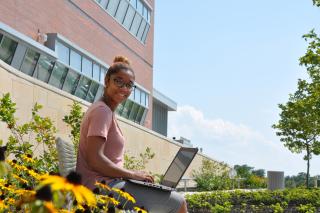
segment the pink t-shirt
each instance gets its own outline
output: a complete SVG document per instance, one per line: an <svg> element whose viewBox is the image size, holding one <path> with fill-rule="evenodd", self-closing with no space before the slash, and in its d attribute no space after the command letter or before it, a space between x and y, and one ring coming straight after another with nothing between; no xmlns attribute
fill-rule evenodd
<svg viewBox="0 0 320 213"><path fill-rule="evenodd" d="M105 156L109 158L113 162L120 167L124 166L123 165L124 145L124 138L115 118L115 114L111 110L103 101L98 101L93 103L87 111L84 116L81 124L80 135L80 139L76 171L81 174L82 178L82 184L92 189L95 188L94 184L96 180L99 181L103 179L107 180L111 178L106 177L93 170L87 163L87 156L92 153L87 153L87 145L91 142L87 140L89 136L98 136L103 137L105 141L104 152Z"/></svg>

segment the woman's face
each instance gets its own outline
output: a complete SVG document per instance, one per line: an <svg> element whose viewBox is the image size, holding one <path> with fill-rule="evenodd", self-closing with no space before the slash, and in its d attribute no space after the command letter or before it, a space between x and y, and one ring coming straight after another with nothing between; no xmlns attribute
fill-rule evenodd
<svg viewBox="0 0 320 213"><path fill-rule="evenodd" d="M129 70L123 70L111 75L112 76L106 78L106 81L105 96L107 96L111 104L116 106L121 103L129 97L131 93L134 88L134 81L135 79L133 73Z"/></svg>

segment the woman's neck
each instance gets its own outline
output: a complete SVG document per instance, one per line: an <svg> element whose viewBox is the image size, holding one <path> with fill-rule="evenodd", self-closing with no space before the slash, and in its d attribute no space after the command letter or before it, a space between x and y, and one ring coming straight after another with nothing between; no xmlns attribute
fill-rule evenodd
<svg viewBox="0 0 320 213"><path fill-rule="evenodd" d="M114 112L118 105L118 104L111 103L113 102L111 101L110 101L109 97L105 95L103 95L102 98L102 100L111 110L112 111Z"/></svg>

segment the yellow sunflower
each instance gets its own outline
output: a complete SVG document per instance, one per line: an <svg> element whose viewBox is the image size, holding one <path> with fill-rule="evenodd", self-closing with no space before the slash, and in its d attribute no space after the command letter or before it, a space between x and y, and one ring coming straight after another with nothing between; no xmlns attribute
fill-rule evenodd
<svg viewBox="0 0 320 213"><path fill-rule="evenodd" d="M12 174L13 177L23 183L28 184L28 181L25 179L15 174Z"/></svg>
<svg viewBox="0 0 320 213"><path fill-rule="evenodd" d="M111 191L111 188L107 185L96 181L95 186L97 186L104 189L108 191Z"/></svg>
<svg viewBox="0 0 320 213"><path fill-rule="evenodd" d="M35 161L30 154L26 155L25 154L21 156L24 161L28 163L34 163Z"/></svg>
<svg viewBox="0 0 320 213"><path fill-rule="evenodd" d="M134 207L134 210L139 213L147 213L147 211L145 209L137 207Z"/></svg>
<svg viewBox="0 0 320 213"><path fill-rule="evenodd" d="M112 188L112 190L116 192L121 196L127 200L133 202L131 203L136 203L136 200L128 193L120 189L116 188Z"/></svg>
<svg viewBox="0 0 320 213"><path fill-rule="evenodd" d="M52 202L49 202L45 201L44 204L44 206L49 213L58 213L57 208L56 210Z"/></svg>
<svg viewBox="0 0 320 213"><path fill-rule="evenodd" d="M40 184L43 185L50 185L52 190L55 191L61 190L64 191L71 191L74 195L78 203L82 204L82 203L86 202L89 206L93 206L96 204L96 200L94 195L91 190L80 184L81 180L80 175L75 172L71 172L66 178L59 176L49 175L45 175L41 178L42 180Z"/></svg>

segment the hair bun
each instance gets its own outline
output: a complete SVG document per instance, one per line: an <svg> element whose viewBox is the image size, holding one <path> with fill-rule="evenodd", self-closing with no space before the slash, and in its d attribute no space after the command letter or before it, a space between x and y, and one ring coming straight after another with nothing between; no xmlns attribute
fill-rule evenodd
<svg viewBox="0 0 320 213"><path fill-rule="evenodd" d="M130 63L128 59L126 57L122 56L116 56L113 61L113 63L124 63L128 65L130 65Z"/></svg>

